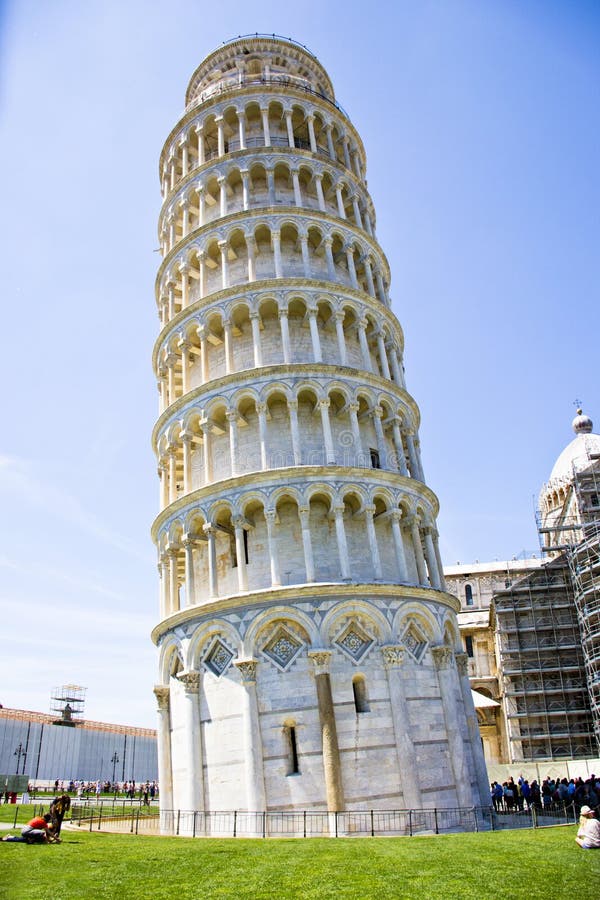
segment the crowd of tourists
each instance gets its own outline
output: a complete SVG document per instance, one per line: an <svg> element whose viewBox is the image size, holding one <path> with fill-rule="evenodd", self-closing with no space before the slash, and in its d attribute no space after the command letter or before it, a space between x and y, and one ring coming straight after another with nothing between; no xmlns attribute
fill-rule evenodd
<svg viewBox="0 0 600 900"><path fill-rule="evenodd" d="M144 805L148 805L158 797L158 786L156 781L148 781L136 784L135 780L120 782L103 781L99 780L94 781L72 780L67 782L57 779L54 783L55 791L66 792L76 796L78 800L100 799L102 794L110 794L132 800L138 799Z"/></svg>
<svg viewBox="0 0 600 900"><path fill-rule="evenodd" d="M600 778L593 774L584 781L581 777L568 779L554 779L549 776L543 780L541 786L535 778L531 782L521 776L515 783L513 776L501 784L495 781L491 783L491 797L495 812L506 813L527 811L531 809L544 810L562 809L566 806L573 805L578 812L584 805L595 811L600 803Z"/></svg>

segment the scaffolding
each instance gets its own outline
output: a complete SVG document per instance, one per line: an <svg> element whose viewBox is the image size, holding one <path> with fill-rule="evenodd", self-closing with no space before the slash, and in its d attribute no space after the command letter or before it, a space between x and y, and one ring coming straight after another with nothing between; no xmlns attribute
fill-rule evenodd
<svg viewBox="0 0 600 900"><path fill-rule="evenodd" d="M583 655L567 559L563 555L544 564L535 572L512 580L508 577L502 589L494 591L493 611L496 621L496 637L502 700L506 717L510 762L530 760L555 760L567 758L584 758L595 755L595 745Z"/></svg>
<svg viewBox="0 0 600 900"><path fill-rule="evenodd" d="M73 726L83 719L85 703L85 696L87 688L72 684L68 684L52 689L50 714L57 717L53 723L60 725Z"/></svg>
<svg viewBox="0 0 600 900"><path fill-rule="evenodd" d="M580 630L586 673L586 678L597 744L600 749L600 463L598 454L591 454L587 465L578 467L574 472L573 483L581 535L580 540L569 547L567 553L574 590L574 597Z"/></svg>

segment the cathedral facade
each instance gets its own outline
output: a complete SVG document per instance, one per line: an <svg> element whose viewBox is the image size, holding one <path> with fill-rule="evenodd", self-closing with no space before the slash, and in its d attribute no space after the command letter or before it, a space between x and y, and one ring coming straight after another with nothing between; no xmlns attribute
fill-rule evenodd
<svg viewBox="0 0 600 900"><path fill-rule="evenodd" d="M156 693L159 710L159 773L162 809L263 811L467 807L488 803L487 776L457 621L458 601L445 588L436 532L438 501L425 481L419 445L419 410L405 384L402 328L391 310L389 265L376 237L376 212L366 184L366 155L359 135L337 100L327 72L309 50L287 38L253 36L228 42L203 60L188 85L184 112L167 138L159 161L163 201L158 228L163 257L155 283L160 329L152 358L161 401L153 436L160 480L160 511L153 525L160 574L160 616L152 636L160 651Z"/></svg>

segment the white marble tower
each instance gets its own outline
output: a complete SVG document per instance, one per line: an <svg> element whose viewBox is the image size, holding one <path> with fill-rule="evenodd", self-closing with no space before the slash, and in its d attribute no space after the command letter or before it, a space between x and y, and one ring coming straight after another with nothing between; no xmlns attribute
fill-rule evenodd
<svg viewBox="0 0 600 900"><path fill-rule="evenodd" d="M159 649L159 769L163 810L343 810L488 805L487 777L456 619L458 600L445 592L436 531L437 499L425 482L419 449L419 411L404 382L402 329L390 308L388 263L376 238L374 206L367 189L365 149L319 61L304 46L272 35L231 40L209 55L191 77L183 113L167 139L159 162L163 201L158 228L163 257L155 283L160 329L152 358L160 392L160 413L152 435L160 478L160 511L153 525L160 575L160 618L152 636Z"/></svg>

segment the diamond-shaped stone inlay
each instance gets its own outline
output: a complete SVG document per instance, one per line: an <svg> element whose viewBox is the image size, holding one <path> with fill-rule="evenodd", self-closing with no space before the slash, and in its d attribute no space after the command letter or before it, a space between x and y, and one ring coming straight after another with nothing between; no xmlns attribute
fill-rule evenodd
<svg viewBox="0 0 600 900"><path fill-rule="evenodd" d="M204 664L211 672L217 676L221 676L228 667L234 655L218 638L213 644L209 652L204 660Z"/></svg>
<svg viewBox="0 0 600 900"><path fill-rule="evenodd" d="M427 642L414 626L411 625L406 631L403 637L403 643L407 650L417 662L421 661L427 645Z"/></svg>
<svg viewBox="0 0 600 900"><path fill-rule="evenodd" d="M333 642L348 655L353 661L359 661L374 642L356 623L351 623L340 636Z"/></svg>
<svg viewBox="0 0 600 900"><path fill-rule="evenodd" d="M263 649L263 653L275 663L279 668L284 669L288 667L301 649L302 643L295 638L286 629L280 628Z"/></svg>

